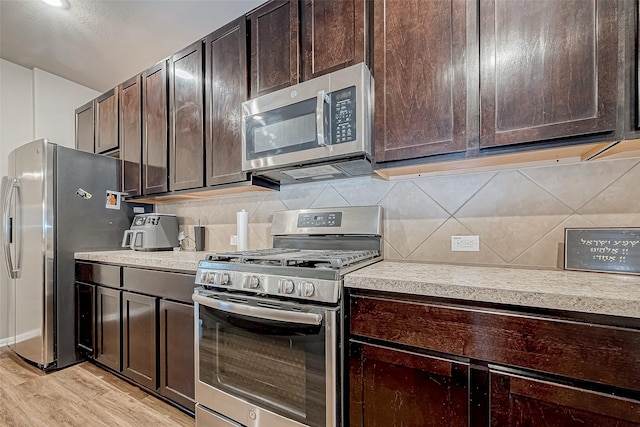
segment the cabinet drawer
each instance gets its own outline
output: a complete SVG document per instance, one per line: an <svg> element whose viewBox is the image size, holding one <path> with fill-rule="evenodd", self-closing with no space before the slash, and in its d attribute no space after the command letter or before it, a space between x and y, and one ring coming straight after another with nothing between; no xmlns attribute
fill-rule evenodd
<svg viewBox="0 0 640 427"><path fill-rule="evenodd" d="M76 262L76 280L83 282L88 282L111 287L121 287L121 267L119 266L90 263L80 262Z"/></svg>
<svg viewBox="0 0 640 427"><path fill-rule="evenodd" d="M640 331L631 329L544 317L513 312L493 311L425 302L412 302L393 299L358 296L352 296L350 328L352 334L475 359L526 368L640 391Z"/></svg>
<svg viewBox="0 0 640 427"><path fill-rule="evenodd" d="M516 425L516 420L526 419L530 425L548 425L549 420L553 420L553 426L574 426L578 425L591 426L640 426L640 401L593 391L501 372L491 371L490 394L492 426Z"/></svg>
<svg viewBox="0 0 640 427"><path fill-rule="evenodd" d="M123 271L123 285L125 289L138 292L192 304L192 300L193 290L195 286L195 275L168 272L125 267Z"/></svg>

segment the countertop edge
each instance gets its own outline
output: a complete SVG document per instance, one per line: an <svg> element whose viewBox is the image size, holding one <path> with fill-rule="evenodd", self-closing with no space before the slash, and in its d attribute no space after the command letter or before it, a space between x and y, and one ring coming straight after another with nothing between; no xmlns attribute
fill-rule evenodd
<svg viewBox="0 0 640 427"><path fill-rule="evenodd" d="M463 300L472 302L491 303L533 308L558 310L633 318L640 318L640 278L635 276L631 278L633 288L629 287L629 279L606 276L606 280L621 283L618 287L619 295L590 295L587 289L568 288L566 283L561 283L565 271L553 271L535 270L537 275L550 278L550 285L545 289L533 287L518 289L503 287L504 282L492 287L486 283L491 281L492 266L487 269L487 276L478 281L486 282L480 285L470 285L467 276L457 281L456 273L463 270L466 266L431 264L411 264L412 272L407 274L405 267L409 264L400 262L396 264L397 273L392 280L388 274L380 274L383 268L389 269L393 262L386 261L363 268L345 276L344 284L346 288L387 292L400 295L433 297ZM452 272L450 276L437 280L430 280L430 270L437 270L441 276L443 271ZM582 273L585 279L604 279L597 273ZM511 269L507 273L513 275L526 275L529 270L519 270ZM410 277L419 271L424 279ZM553 278L558 280L558 289L553 289ZM477 271L482 271L480 267L468 267ZM632 289L632 295L623 293Z"/></svg>

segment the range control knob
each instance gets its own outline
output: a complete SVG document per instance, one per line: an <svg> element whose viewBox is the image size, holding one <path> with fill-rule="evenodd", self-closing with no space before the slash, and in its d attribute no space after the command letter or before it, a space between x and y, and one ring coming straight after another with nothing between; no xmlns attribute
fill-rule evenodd
<svg viewBox="0 0 640 427"><path fill-rule="evenodd" d="M209 278L208 282L214 285L225 285L229 284L229 275L226 273L214 272L216 273L209 273Z"/></svg>
<svg viewBox="0 0 640 427"><path fill-rule="evenodd" d="M260 284L259 278L260 277L256 276L251 275L253 276L246 276L244 279L243 288L255 289L259 288Z"/></svg>
<svg viewBox="0 0 640 427"><path fill-rule="evenodd" d="M280 279L278 282L278 291L279 293L290 294L294 292L295 288L293 281L289 279Z"/></svg>
<svg viewBox="0 0 640 427"><path fill-rule="evenodd" d="M300 283L301 296L308 297L310 297L314 295L315 291L315 287L313 283L305 281L304 281Z"/></svg>

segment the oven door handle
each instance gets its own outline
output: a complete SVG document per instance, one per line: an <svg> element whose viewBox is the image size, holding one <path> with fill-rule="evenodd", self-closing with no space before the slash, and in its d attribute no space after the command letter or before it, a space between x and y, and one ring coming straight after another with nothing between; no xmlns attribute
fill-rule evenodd
<svg viewBox="0 0 640 427"><path fill-rule="evenodd" d="M203 297L194 293L192 297L194 302L211 308L233 314L243 315L256 318L297 324L318 325L322 324L322 315L314 313L296 312L272 309L258 306L250 306L226 301L222 301L211 298Z"/></svg>

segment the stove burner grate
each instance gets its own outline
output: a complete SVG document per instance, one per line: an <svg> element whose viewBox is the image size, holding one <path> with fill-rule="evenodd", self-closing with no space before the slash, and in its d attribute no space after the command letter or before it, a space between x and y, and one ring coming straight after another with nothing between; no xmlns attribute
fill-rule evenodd
<svg viewBox="0 0 640 427"><path fill-rule="evenodd" d="M218 261L245 264L297 267L332 269L338 270L351 265L377 257L380 255L379 251L371 250L305 250L282 248L274 248L270 249L221 253L207 255L206 259L210 261Z"/></svg>

